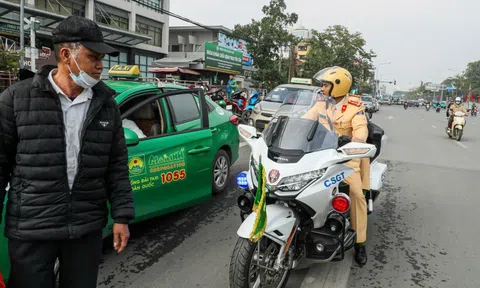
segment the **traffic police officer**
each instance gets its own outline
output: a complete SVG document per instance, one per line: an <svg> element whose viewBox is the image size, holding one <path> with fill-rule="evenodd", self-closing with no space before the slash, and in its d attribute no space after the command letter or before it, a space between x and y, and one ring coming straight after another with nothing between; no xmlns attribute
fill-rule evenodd
<svg viewBox="0 0 480 288"><path fill-rule="evenodd" d="M313 78L322 84L321 90L324 96L332 96L336 103L335 112L333 115L334 128L340 136L349 136L353 142L360 142L365 143L368 136L367 119L365 113L365 108L361 101L360 95L347 95L353 83L352 77L349 71L340 67L332 67L321 70ZM350 187L350 195L352 203L351 212L351 219L352 225L357 234L357 242L355 246L355 259L358 264L362 266L367 263L367 255L365 246L367 230L367 206L364 194L363 189L369 189L369 168L369 163L364 162L362 167L366 171L360 174L361 159L353 159L345 164L354 169L354 173L344 180ZM324 115L325 111L324 103L319 102L302 117L323 122L318 115ZM368 183L362 184L362 177L366 183L368 178ZM362 160L363 161L370 161L368 159Z"/></svg>

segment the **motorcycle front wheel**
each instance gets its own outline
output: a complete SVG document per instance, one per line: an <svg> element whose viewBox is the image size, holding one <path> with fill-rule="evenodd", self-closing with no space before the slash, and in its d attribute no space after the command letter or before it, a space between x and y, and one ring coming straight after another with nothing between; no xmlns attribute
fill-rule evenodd
<svg viewBox="0 0 480 288"><path fill-rule="evenodd" d="M456 128L455 129L456 140L459 141L461 140L463 132L463 130Z"/></svg>
<svg viewBox="0 0 480 288"><path fill-rule="evenodd" d="M274 268L281 246L267 238L263 237L259 242L253 243L248 239L240 238L238 239L231 257L229 276L230 288L284 288L288 280L291 269L292 261L292 253L288 253L278 269Z"/></svg>

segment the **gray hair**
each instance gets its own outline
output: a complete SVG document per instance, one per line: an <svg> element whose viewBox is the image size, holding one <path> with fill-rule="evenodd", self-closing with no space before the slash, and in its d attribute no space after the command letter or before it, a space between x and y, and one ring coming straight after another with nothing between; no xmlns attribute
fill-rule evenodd
<svg viewBox="0 0 480 288"><path fill-rule="evenodd" d="M71 52L73 57L76 58L78 55L81 44L78 42L72 42L70 43L59 43L54 45L55 56L57 61L57 62L61 60L60 55L60 50L63 48L68 48Z"/></svg>

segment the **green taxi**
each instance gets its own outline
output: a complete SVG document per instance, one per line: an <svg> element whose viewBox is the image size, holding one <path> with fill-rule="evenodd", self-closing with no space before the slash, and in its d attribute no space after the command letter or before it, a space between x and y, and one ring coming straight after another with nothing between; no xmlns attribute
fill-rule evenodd
<svg viewBox="0 0 480 288"><path fill-rule="evenodd" d="M131 80L107 80L103 82L117 92L115 99L121 111L129 157L128 164L131 184L133 191L136 218L132 222L137 222L152 218L206 201L213 195L227 190L230 167L238 158L239 152L238 117L225 110L207 97L199 95L196 90L189 90L182 86L152 81ZM3 237L4 220L0 226L0 272L8 279L9 267L7 239ZM109 71L112 77L116 73L120 76L139 75L138 66L113 67ZM104 230L104 238L111 234L113 222L111 217L107 226Z"/></svg>

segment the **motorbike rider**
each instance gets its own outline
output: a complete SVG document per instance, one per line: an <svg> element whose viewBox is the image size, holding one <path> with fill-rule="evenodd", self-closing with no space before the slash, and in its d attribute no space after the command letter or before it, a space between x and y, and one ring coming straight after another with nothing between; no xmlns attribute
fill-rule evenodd
<svg viewBox="0 0 480 288"><path fill-rule="evenodd" d="M359 95L349 95L353 80L349 71L343 68L335 66L323 69L314 76L314 79L321 83L321 91L324 96L332 97L336 104L334 108L335 112L333 127L340 136L347 136L351 137L351 141L365 143L368 136L367 119L364 106ZM366 243L367 225L367 207L365 197L363 192L363 188L370 188L367 182L367 186L363 186L362 179L368 173L361 174L361 168L367 169L366 161L361 165L361 159L353 159L345 164L354 169L354 173L344 180L350 187L350 195L352 203L351 212L351 220L353 228L357 234L355 249L355 261L361 266L365 265L367 261ZM316 105L307 112L303 117L309 119L321 122L324 120L321 116L331 112L325 111L324 104L319 101Z"/></svg>
<svg viewBox="0 0 480 288"><path fill-rule="evenodd" d="M452 105L451 104L448 110L449 112L448 126L448 130L450 133L450 128L453 121L453 116L455 112L459 111L464 113L467 114L467 111L465 107L462 102L461 98L456 96L455 101Z"/></svg>

